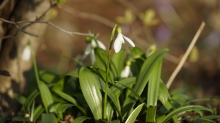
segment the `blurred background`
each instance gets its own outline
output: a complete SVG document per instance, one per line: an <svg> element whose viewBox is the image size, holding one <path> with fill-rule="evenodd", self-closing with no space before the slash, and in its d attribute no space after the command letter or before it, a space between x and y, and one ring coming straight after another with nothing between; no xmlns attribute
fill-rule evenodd
<svg viewBox="0 0 220 123"><path fill-rule="evenodd" d="M51 22L60 27L68 31L87 33L91 32L99 35L98 40L102 41L108 48L109 46L110 35L114 25L117 24L123 29L123 34L133 40L137 46L146 51L149 47L153 45L157 47L157 49L168 48L169 52L165 57L163 63L162 80L166 83L187 49L203 20L206 24L206 25L190 55L180 72L175 79L170 89L179 88L185 88L187 92L198 98L201 97L219 97L220 93L218 89L220 88L220 1L218 0L146 0L75 0L67 0L61 7L53 8L49 13ZM42 38L37 53L37 61L41 69L45 69L60 74L62 74L74 68L74 61L64 57L76 58L83 53L86 46L85 36L76 35L72 36L59 30L52 26L48 26L46 32ZM128 50L130 44L126 44L122 47Z"/></svg>

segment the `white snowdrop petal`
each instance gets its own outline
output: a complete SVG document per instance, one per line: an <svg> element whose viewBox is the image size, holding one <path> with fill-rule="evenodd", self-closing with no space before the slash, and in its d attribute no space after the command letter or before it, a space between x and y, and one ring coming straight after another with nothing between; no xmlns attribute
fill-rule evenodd
<svg viewBox="0 0 220 123"><path fill-rule="evenodd" d="M26 46L23 51L22 56L22 60L26 61L30 60L31 56L31 50L30 46Z"/></svg>
<svg viewBox="0 0 220 123"><path fill-rule="evenodd" d="M106 47L105 46L101 41L97 40L97 42L100 48L104 50L106 50Z"/></svg>
<svg viewBox="0 0 220 123"><path fill-rule="evenodd" d="M120 50L122 46L122 44L119 40L115 40L114 45L114 49L117 54Z"/></svg>
<svg viewBox="0 0 220 123"><path fill-rule="evenodd" d="M128 77L130 73L130 66L126 66L121 73L121 77L124 78Z"/></svg>
<svg viewBox="0 0 220 123"><path fill-rule="evenodd" d="M135 45L131 39L123 35L123 36L128 43L133 47L135 47Z"/></svg>
<svg viewBox="0 0 220 123"><path fill-rule="evenodd" d="M124 43L123 35L122 34L118 34L116 39L114 43L114 49L117 54L121 49L123 41Z"/></svg>
<svg viewBox="0 0 220 123"><path fill-rule="evenodd" d="M82 61L83 60L90 54L91 50L91 44L88 44L86 48L82 57Z"/></svg>

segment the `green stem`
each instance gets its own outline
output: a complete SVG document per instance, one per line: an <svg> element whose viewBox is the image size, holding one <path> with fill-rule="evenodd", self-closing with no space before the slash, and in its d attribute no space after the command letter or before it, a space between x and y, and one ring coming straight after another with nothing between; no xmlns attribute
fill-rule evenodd
<svg viewBox="0 0 220 123"><path fill-rule="evenodd" d="M106 119L107 116L106 115L107 99L108 91L108 78L109 72L110 62L110 58L112 45L114 41L113 38L114 40L114 35L116 30L118 26L116 25L115 25L112 31L110 42L109 50L108 51L108 59L106 69L106 78L105 82L106 80L105 89L104 101L103 105L104 103L103 108L103 119Z"/></svg>
<svg viewBox="0 0 220 123"><path fill-rule="evenodd" d="M31 48L32 58L34 69L35 75L37 82L38 83L40 79L39 78L38 70L36 61L36 57L34 51L34 49L31 43L29 44Z"/></svg>

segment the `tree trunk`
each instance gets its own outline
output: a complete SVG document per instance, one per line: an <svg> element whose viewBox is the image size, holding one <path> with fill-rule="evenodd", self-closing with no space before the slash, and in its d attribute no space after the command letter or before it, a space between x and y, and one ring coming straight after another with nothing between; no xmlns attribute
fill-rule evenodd
<svg viewBox="0 0 220 123"><path fill-rule="evenodd" d="M3 116L10 116L14 115L15 111L19 109L18 105L18 101L13 100L13 93L15 92L19 94L22 94L27 81L25 78L24 73L25 72L29 71L32 65L32 60L30 59L27 61L22 59L22 55L24 48L28 45L26 44L30 41L34 47L34 51L38 47L39 39L39 37L34 37L28 34L26 34L20 31L16 35L4 40L0 43L2 45L0 49L0 70L7 71L10 73L10 76L7 76L0 74L0 115ZM36 18L41 16L50 6L50 1L44 0L19 0L15 5L12 14L9 10L6 16L11 18L6 18L4 19L12 20L12 19L16 22L25 20L32 21L36 20ZM47 25L45 24L36 24L36 23L24 29L26 30L25 31L41 36L45 30ZM7 31L7 35L9 35L14 34L17 30L16 26L11 25L13 26ZM9 8L6 7L9 5L5 5L3 9L7 11ZM13 0L9 0L8 4L12 2L13 2ZM6 17L0 14L1 18L2 18ZM5 32L5 30L7 29L3 28Z"/></svg>

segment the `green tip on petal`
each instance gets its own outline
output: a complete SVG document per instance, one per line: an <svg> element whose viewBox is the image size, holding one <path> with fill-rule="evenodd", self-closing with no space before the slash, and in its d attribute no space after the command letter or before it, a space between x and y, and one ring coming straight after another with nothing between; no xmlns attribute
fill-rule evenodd
<svg viewBox="0 0 220 123"><path fill-rule="evenodd" d="M122 33L122 30L118 25L117 29L117 33L120 34Z"/></svg>

